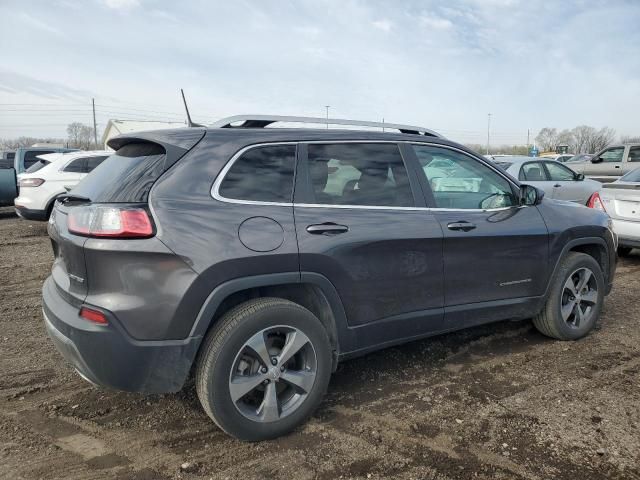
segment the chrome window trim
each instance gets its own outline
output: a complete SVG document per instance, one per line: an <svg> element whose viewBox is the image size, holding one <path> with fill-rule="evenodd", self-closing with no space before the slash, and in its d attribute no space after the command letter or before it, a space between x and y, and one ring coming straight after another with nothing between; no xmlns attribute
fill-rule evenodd
<svg viewBox="0 0 640 480"><path fill-rule="evenodd" d="M423 142L395 140L313 140L308 141L265 142L245 146L233 155L217 176L211 188L211 195L215 200L226 203L263 206L297 207L310 208L326 208L372 210L413 211L442 212L494 212L524 207L518 205L488 209L467 209L419 207L379 206L322 204L285 202L275 202L232 199L220 195L219 188L226 175L238 158L247 151L251 149L265 146L286 145L313 144L360 143L377 143L421 145L431 146L453 150L465 155L479 162L479 160L463 150L455 147L429 142ZM484 162L480 162L488 167L515 187L520 187L506 176L496 167Z"/></svg>

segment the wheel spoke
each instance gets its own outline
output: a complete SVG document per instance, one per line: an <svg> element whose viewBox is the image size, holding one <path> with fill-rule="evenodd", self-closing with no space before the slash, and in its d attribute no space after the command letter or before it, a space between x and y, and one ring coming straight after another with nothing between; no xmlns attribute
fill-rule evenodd
<svg viewBox="0 0 640 480"><path fill-rule="evenodd" d="M278 364L283 365L295 355L305 345L309 342L309 338L301 332L296 330L287 334L286 342L280 354Z"/></svg>
<svg viewBox="0 0 640 480"><path fill-rule="evenodd" d="M569 319L570 315L573 313L576 302L575 301L570 301L566 304L561 307L561 311L562 317L565 322Z"/></svg>
<svg viewBox="0 0 640 480"><path fill-rule="evenodd" d="M260 373L249 376L238 376L232 379L229 383L230 394L233 402L235 403L258 386L267 378L265 374Z"/></svg>
<svg viewBox="0 0 640 480"><path fill-rule="evenodd" d="M574 297L576 296L578 292L574 283L573 278L571 275L566 281L564 287L567 291L568 289Z"/></svg>
<svg viewBox="0 0 640 480"><path fill-rule="evenodd" d="M270 357L267 346L265 341L265 337L263 332L259 332L249 339L245 345L255 353L262 364L268 368L271 364Z"/></svg>
<svg viewBox="0 0 640 480"><path fill-rule="evenodd" d="M575 318L574 323L576 327L579 327L582 322L583 322L584 318L584 313L579 303L577 303L575 309Z"/></svg>
<svg viewBox="0 0 640 480"><path fill-rule="evenodd" d="M580 292L587 286L590 279L592 275L591 271L586 269L582 269L580 275L580 279L576 288L578 292Z"/></svg>
<svg viewBox="0 0 640 480"><path fill-rule="evenodd" d="M265 389L264 399L258 410L258 414L263 421L273 421L278 420L279 416L280 416L278 402L276 385L274 382L270 382Z"/></svg>
<svg viewBox="0 0 640 480"><path fill-rule="evenodd" d="M584 294L581 299L584 303L591 305L595 305L597 302L598 293L594 290L590 290L590 291Z"/></svg>
<svg viewBox="0 0 640 480"><path fill-rule="evenodd" d="M304 370L300 371L290 370L286 370L281 374L280 379L292 385L298 389L302 393L308 393L311 389L315 381L315 374L316 373Z"/></svg>

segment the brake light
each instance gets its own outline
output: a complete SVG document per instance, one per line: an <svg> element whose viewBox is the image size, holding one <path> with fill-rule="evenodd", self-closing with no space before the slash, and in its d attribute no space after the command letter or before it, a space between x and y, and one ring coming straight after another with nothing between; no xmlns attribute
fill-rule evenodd
<svg viewBox="0 0 640 480"><path fill-rule="evenodd" d="M592 208L600 210L604 212L606 212L606 210L603 203L601 198L598 192L594 192L591 196L588 201L587 206L590 208Z"/></svg>
<svg viewBox="0 0 640 480"><path fill-rule="evenodd" d="M40 178L22 178L18 183L20 188L25 187L37 187L41 185L45 182L45 180Z"/></svg>
<svg viewBox="0 0 640 480"><path fill-rule="evenodd" d="M82 307L80 310L79 315L83 318L94 323L102 325L107 325L108 323L106 317L102 312L86 307Z"/></svg>
<svg viewBox="0 0 640 480"><path fill-rule="evenodd" d="M70 210L67 219L67 225L69 232L83 236L113 238L148 238L154 235L152 222L146 210L138 207L120 207L92 205L75 207Z"/></svg>

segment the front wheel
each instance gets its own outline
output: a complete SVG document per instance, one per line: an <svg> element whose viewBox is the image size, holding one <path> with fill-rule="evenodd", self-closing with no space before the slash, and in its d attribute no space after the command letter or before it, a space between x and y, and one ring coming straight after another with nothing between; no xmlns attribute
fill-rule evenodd
<svg viewBox="0 0 640 480"><path fill-rule="evenodd" d="M535 326L544 335L561 340L575 340L585 336L593 329L599 317L604 298L604 277L600 266L593 257L582 253L570 252L561 262L550 286L548 298L543 309L533 320Z"/></svg>
<svg viewBox="0 0 640 480"><path fill-rule="evenodd" d="M198 361L196 372L196 385L198 396L206 412L224 431L241 440L254 441L274 438L289 432L306 420L321 402L329 382L331 371L331 348L327 333L319 320L310 311L295 303L277 298L262 298L248 301L232 309L224 315L206 337Z"/></svg>

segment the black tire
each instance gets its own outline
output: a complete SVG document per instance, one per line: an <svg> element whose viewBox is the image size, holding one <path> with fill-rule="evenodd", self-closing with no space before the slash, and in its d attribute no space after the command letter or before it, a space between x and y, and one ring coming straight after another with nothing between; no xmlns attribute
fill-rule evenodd
<svg viewBox="0 0 640 480"><path fill-rule="evenodd" d="M562 259L557 271L552 279L547 300L543 309L534 317L533 322L537 329L546 336L560 340L574 340L584 337L593 329L600 315L604 298L604 277L600 266L594 258L586 254L575 252L571 252ZM577 326L572 325L563 318L561 309L564 301L565 289L565 284L573 273L582 269L588 269L592 274L595 282L591 284L597 287L596 303L590 313L588 319Z"/></svg>
<svg viewBox="0 0 640 480"><path fill-rule="evenodd" d="M331 347L326 330L317 317L305 308L293 302L277 298L259 298L242 303L223 315L206 336L199 355L195 373L197 394L205 411L223 431L239 439L246 441L257 441L275 438L289 432L307 420L323 399L330 379L332 362ZM303 333L309 341L304 348L311 346L315 361L315 379L308 392L292 412L273 421L263 421L247 418L232 399L230 383L242 351L246 350L246 343L258 333L271 328L277 329L282 325ZM289 389L288 383L282 382L284 387ZM260 386L249 393L255 393ZM266 386L263 394L266 399Z"/></svg>
<svg viewBox="0 0 640 480"><path fill-rule="evenodd" d="M632 250L632 247L628 247L620 246L617 249L617 253L619 257L625 257L629 256Z"/></svg>

